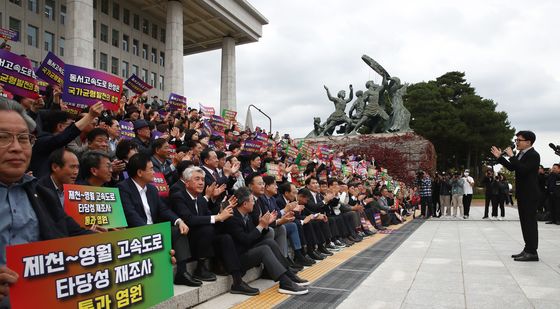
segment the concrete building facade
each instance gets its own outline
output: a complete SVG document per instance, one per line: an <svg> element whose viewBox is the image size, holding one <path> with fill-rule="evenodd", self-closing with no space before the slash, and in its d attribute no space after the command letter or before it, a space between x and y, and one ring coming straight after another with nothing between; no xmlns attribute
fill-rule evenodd
<svg viewBox="0 0 560 309"><path fill-rule="evenodd" d="M10 43L13 52L27 55L35 66L39 64L50 50L68 63L102 70L126 79L132 74L136 74L155 88L148 93L164 99L172 92L182 94L188 98L188 93L184 93L183 72L183 56L222 48L220 108L236 109L235 46L258 41L262 35L262 27L269 21L245 0L172 0L168 1L142 0L0 0L0 27L19 31L19 41Z"/></svg>

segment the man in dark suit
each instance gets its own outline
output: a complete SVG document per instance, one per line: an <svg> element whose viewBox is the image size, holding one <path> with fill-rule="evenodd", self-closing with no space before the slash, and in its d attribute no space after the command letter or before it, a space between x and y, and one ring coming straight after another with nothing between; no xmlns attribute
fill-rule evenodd
<svg viewBox="0 0 560 309"><path fill-rule="evenodd" d="M203 197L205 172L199 167L192 166L184 170L180 181L173 186L170 196L170 201L176 213L187 222L190 228L189 240L193 255L197 261L197 267L193 274L195 278L204 281L215 281L217 277L206 268L206 260L215 256L214 247L224 263L226 269L233 279L233 284L230 291L235 294L255 295L259 294L259 290L251 287L242 280L241 264L238 256L235 252L235 247L230 234L219 234L216 226L231 218L233 212L232 207L235 203L234 199L230 199L230 204L222 210L219 204L215 207L214 203L209 203L215 185L208 186Z"/></svg>
<svg viewBox="0 0 560 309"><path fill-rule="evenodd" d="M65 148L61 148L54 151L49 157L48 161L50 168L50 174L40 179L39 178L39 183L55 192L59 198L61 205L64 205L64 199L63 184L75 184L79 170L79 162L77 156L71 151Z"/></svg>
<svg viewBox="0 0 560 309"><path fill-rule="evenodd" d="M190 256L189 244L186 235L189 229L182 219L177 216L163 201L160 197L157 188L151 184L154 176L153 165L148 155L139 153L132 156L129 160L127 167L129 178L117 184L119 189L124 212L128 223L128 227L135 227L142 226L159 222L168 221L172 223L172 246L176 252L177 266L177 272L175 278L174 283L192 286L199 286L203 283L195 279L187 272L186 265L187 261Z"/></svg>
<svg viewBox="0 0 560 309"><path fill-rule="evenodd" d="M249 215L252 211L256 200L247 187L241 187L234 193L238 203L233 212L233 217L224 222L226 232L231 235L234 241L237 253L241 262L241 266L243 270L263 264L266 270L273 280L280 282L279 293L290 294L296 295L307 294L308 290L304 286L309 284L308 281L300 278L292 272L289 268L287 259L283 256L276 242L272 239L263 236L268 230L268 226L274 219L269 212L261 216L256 226Z"/></svg>
<svg viewBox="0 0 560 309"><path fill-rule="evenodd" d="M519 131L516 135L515 143L519 152L515 157L512 150L509 146L504 152L496 146L492 146L491 151L494 156L498 159L498 162L511 171L515 171L516 186L515 191L518 202L518 209L521 227L524 240L525 246L522 252L511 256L516 261L539 261L537 252L538 244L538 226L536 217L538 200L538 171L540 163L540 155L534 150L533 145L536 139L536 135L530 131ZM504 157L503 152L509 157L509 160Z"/></svg>

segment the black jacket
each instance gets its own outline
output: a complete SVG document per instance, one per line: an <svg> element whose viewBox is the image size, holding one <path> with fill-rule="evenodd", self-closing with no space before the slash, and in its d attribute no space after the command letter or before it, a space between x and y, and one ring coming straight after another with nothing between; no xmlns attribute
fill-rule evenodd
<svg viewBox="0 0 560 309"><path fill-rule="evenodd" d="M267 229L263 230L263 233L259 232L256 226L252 220L248 220L246 225L240 212L235 208L233 212L233 216L224 222L224 231L229 234L230 234L233 240L238 254L242 254L246 252L254 246L258 242L262 240L262 236L269 230Z"/></svg>
<svg viewBox="0 0 560 309"><path fill-rule="evenodd" d="M515 191L517 199L528 201L538 200L540 192L538 178L538 171L540 163L540 155L531 147L519 160L516 156L511 157L509 161L503 157L498 158L498 162L511 171L515 171L515 180L516 182Z"/></svg>
<svg viewBox="0 0 560 309"><path fill-rule="evenodd" d="M58 149L67 145L80 135L81 131L73 123L63 131L56 135L49 132L44 132L40 133L32 149L32 158L29 169L32 171L34 176L39 178L50 174L50 169L47 159L51 153Z"/></svg>
<svg viewBox="0 0 560 309"><path fill-rule="evenodd" d="M36 181L32 181L25 184L24 188L37 217L39 225L39 233L41 240L48 240L80 235L91 234L92 232L83 228L64 212L57 195L49 189L41 185Z"/></svg>
<svg viewBox="0 0 560 309"><path fill-rule="evenodd" d="M147 225L147 219L142 202L140 194L131 177L117 184L119 189L123 208L127 221L129 227L135 227ZM157 188L151 184L147 184L147 190L146 195L150 209L152 219L154 223L168 221L173 225L179 217L166 205L160 197Z"/></svg>

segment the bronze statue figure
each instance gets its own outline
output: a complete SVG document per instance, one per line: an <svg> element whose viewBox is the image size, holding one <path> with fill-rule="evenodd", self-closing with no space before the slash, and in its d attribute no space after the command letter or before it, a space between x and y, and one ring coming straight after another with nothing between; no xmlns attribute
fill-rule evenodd
<svg viewBox="0 0 560 309"><path fill-rule="evenodd" d="M389 85L388 92L393 112L390 121L389 125L388 132L404 132L411 131L409 125L411 117L411 114L408 110L403 103L403 97L406 93L407 85L401 84L400 79L396 77L392 77L388 79L391 81Z"/></svg>
<svg viewBox="0 0 560 309"><path fill-rule="evenodd" d="M353 86L349 84L350 93L348 99L345 99L346 94L344 90L339 91L336 98L332 97L329 90L327 86L324 86L328 96L329 100L333 102L335 106L335 110L328 118L324 129L319 136L331 135L336 126L341 124L345 124L348 128L352 122L345 112L346 105L353 99Z"/></svg>

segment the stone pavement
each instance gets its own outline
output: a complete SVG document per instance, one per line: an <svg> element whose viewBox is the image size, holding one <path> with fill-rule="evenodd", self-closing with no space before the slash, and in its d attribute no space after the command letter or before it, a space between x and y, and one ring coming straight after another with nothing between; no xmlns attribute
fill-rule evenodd
<svg viewBox="0 0 560 309"><path fill-rule="evenodd" d="M509 256L523 250L523 242L516 209L507 207L506 212L506 221L481 220L483 213L483 207L472 207L469 220L428 219L379 266L340 304L338 308L505 308L560 308L560 225L549 225L539 222L539 250L540 262L515 262Z"/></svg>

